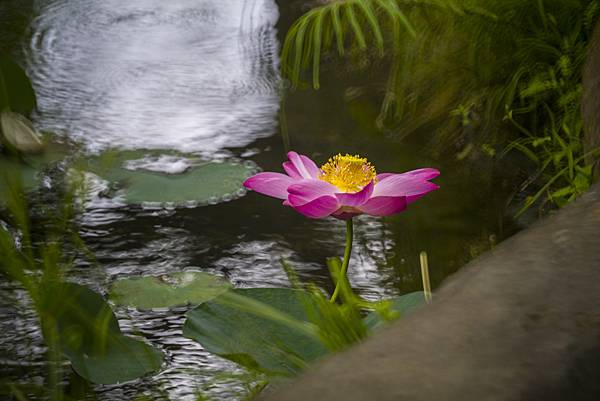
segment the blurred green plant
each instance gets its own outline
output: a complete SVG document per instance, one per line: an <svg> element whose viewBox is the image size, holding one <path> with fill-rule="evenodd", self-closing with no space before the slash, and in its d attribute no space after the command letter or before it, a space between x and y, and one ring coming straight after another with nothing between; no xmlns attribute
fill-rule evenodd
<svg viewBox="0 0 600 401"><path fill-rule="evenodd" d="M307 78L316 90L320 85L321 60L334 54L350 61L366 57L388 60L391 66L382 94L382 103L377 123L381 129L401 137L424 127L438 126L438 140L443 143L466 142L463 158L474 149L481 149L487 156L505 155L512 150L519 151L533 162L530 176L520 188L527 196L519 214L535 203L562 206L586 190L591 183L590 164L598 155L598 150L584 150L581 118L582 70L591 34L599 14L600 4L597 0L466 0L461 2L449 0L331 0L312 9L298 19L288 31L282 50L282 75L291 80L293 88L301 87Z"/></svg>
<svg viewBox="0 0 600 401"><path fill-rule="evenodd" d="M234 383L241 387L241 389L233 392L235 398L241 401L248 401L252 400L262 392L262 391L269 383L265 376L259 372L246 370L239 372L223 372L215 374L196 391L196 401L218 401L209 394L209 389L215 386L221 386Z"/></svg>
<svg viewBox="0 0 600 401"><path fill-rule="evenodd" d="M32 112L35 108L37 103L33 87L25 71L9 57L0 53L0 143L12 154L34 154L42 152L45 145L41 137L32 124L25 116Z"/></svg>
<svg viewBox="0 0 600 401"><path fill-rule="evenodd" d="M9 57L0 53L0 179L8 173L19 176L19 184L27 190L36 188L40 184L39 175L40 168L64 155L57 157L60 152L56 146L48 147L47 138L43 138L36 130L31 122L26 117L36 106L36 97L31 83L25 72ZM0 206L4 204L9 193L8 185L0 185Z"/></svg>
<svg viewBox="0 0 600 401"><path fill-rule="evenodd" d="M542 133L534 134L515 121L511 112L507 115L506 119L510 121L522 132L523 137L512 141L505 149L503 155L515 148L531 160L537 168L535 173L521 185L521 191L525 192L530 185L537 183L540 188L535 190L533 194L526 197L523 205L516 214L518 216L525 212L528 208L537 203L540 209L548 202L552 202L557 206L562 207L587 191L593 181L592 170L593 165L586 163L586 158L590 155L597 156L598 149L585 152L582 142L582 129L581 120L578 115L568 114L563 115L561 121L557 121L553 113L548 109L548 124Z"/></svg>
<svg viewBox="0 0 600 401"><path fill-rule="evenodd" d="M131 380L158 369L162 362L162 354L145 343L122 334L116 317L108 304L101 295L81 285L65 281L65 276L73 261L73 257L64 255L64 248L73 248L86 255L90 255L72 223L76 210L75 189L66 190L55 207L43 208L42 216L36 216L36 226L31 226L30 211L18 175L8 175L0 184L8 189L9 194L5 209L0 210L0 268L0 274L26 290L38 317L47 351L48 370L47 381L40 390L46 398L53 400L81 399L81 393L73 394L66 391L64 376L69 374L63 364L66 357L76 375L71 375L70 389L90 387L86 382L110 384ZM13 396L19 397L19 387L11 382L9 387ZM84 183L71 183L76 187ZM85 383L80 386L73 383Z"/></svg>

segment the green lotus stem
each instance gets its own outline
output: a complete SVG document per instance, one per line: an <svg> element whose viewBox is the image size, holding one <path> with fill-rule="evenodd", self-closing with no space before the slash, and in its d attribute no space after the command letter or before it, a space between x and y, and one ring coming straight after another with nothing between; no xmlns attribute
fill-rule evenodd
<svg viewBox="0 0 600 401"><path fill-rule="evenodd" d="M343 260L341 270L337 279L336 286L333 294L331 297L330 302L335 302L337 298L340 291L342 281L346 279L346 274L350 259L353 240L353 221L351 217L350 219L346 220L346 242Z"/></svg>

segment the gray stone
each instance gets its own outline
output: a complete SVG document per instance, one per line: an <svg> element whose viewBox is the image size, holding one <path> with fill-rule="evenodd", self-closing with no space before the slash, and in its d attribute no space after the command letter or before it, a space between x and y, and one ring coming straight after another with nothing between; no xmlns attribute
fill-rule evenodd
<svg viewBox="0 0 600 401"><path fill-rule="evenodd" d="M600 185L595 185L591 191L569 206L499 245L496 249L473 262L449 279L437 292L433 303L382 330L363 343L343 353L332 356L310 368L295 381L263 396L263 401L426 401L542 401L567 400L571 401L600 400Z"/></svg>

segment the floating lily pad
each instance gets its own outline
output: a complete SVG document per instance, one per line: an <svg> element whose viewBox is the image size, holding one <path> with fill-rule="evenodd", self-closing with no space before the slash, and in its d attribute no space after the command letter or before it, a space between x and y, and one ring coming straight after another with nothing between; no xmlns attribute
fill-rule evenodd
<svg viewBox="0 0 600 401"><path fill-rule="evenodd" d="M4 55L0 55L0 111L9 110L27 115L36 107L36 97L31 83L25 72L13 61L8 57Z"/></svg>
<svg viewBox="0 0 600 401"><path fill-rule="evenodd" d="M186 272L175 273L168 276L146 277L118 280L113 285L109 296L111 300L120 305L125 305L143 309L170 307L189 303L197 305L212 299L231 288L231 284L218 277L206 273Z"/></svg>
<svg viewBox="0 0 600 401"><path fill-rule="evenodd" d="M27 154L34 154L42 152L44 148L41 136L36 130L31 122L26 118L20 114L8 111L0 112L0 126L4 137L8 144L19 152Z"/></svg>
<svg viewBox="0 0 600 401"><path fill-rule="evenodd" d="M417 308L425 303L425 293L421 291L419 292L413 292L390 300L391 303L387 312L392 314L391 318L403 317L415 310ZM373 329L390 319L383 319L380 313L375 311L368 314L363 320L366 327L370 329Z"/></svg>
<svg viewBox="0 0 600 401"><path fill-rule="evenodd" d="M107 338L104 351L90 354L66 350L65 352L71 362L73 368L77 374L91 382L99 384L115 384L133 380L159 369L163 360L163 356L161 352L141 341L122 335L112 335Z"/></svg>
<svg viewBox="0 0 600 401"><path fill-rule="evenodd" d="M89 381L100 384L111 384L129 381L156 370L160 367L163 357L161 352L142 342L123 335L119 327L117 319L110 307L100 295L85 287L74 283L58 283L45 289L45 297L42 302L43 308L42 319L45 323L45 336L51 335L50 330L57 335L64 354L71 362L73 369L82 377Z"/></svg>
<svg viewBox="0 0 600 401"><path fill-rule="evenodd" d="M283 288L257 288L255 289L238 289L227 292L214 299L203 304L188 312L183 331L184 336L196 340L208 351L250 368L257 369L270 374L291 375L298 373L304 366L329 352L318 336L314 336L301 329L309 321L308 314L314 311L314 300L311 294L303 291ZM282 318L275 314L283 314L288 320ZM269 318L263 312L274 317Z"/></svg>
<svg viewBox="0 0 600 401"><path fill-rule="evenodd" d="M217 162L206 161L196 156L183 154L171 151L124 151L104 157L100 156L89 162L87 168L93 173L123 189L125 201L132 204L144 204L153 203L166 205L170 204L191 206L195 205L214 204L236 198L244 194L243 181L256 172L256 165L248 161L241 163L236 160Z"/></svg>

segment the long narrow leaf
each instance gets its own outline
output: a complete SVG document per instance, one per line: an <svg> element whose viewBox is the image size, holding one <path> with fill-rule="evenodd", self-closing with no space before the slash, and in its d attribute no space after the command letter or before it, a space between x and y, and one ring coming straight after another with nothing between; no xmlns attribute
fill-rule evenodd
<svg viewBox="0 0 600 401"><path fill-rule="evenodd" d="M295 88L299 81L304 41L304 36L308 23L306 19L303 19L298 22L299 23L295 39L295 52L294 59L292 77L292 81Z"/></svg>
<svg viewBox="0 0 600 401"><path fill-rule="evenodd" d="M325 9L317 15L314 21L312 34L313 38L313 85L314 89L319 89L320 86L319 81L320 57L321 49L321 39L323 20L324 16L327 12L327 9Z"/></svg>
<svg viewBox="0 0 600 401"><path fill-rule="evenodd" d="M532 151L527 147L524 145L519 141L513 141L506 147L502 153L502 155L503 155L507 154L510 150L515 149L519 150L522 153L535 163L539 165L539 157Z"/></svg>
<svg viewBox="0 0 600 401"><path fill-rule="evenodd" d="M289 76L289 66L291 63L290 56L297 34L298 28L298 24L294 24L290 29L287 34L282 47L281 61L282 65L282 71L284 76Z"/></svg>
<svg viewBox="0 0 600 401"><path fill-rule="evenodd" d="M339 11L339 4L335 3L332 7L331 13L332 23L336 39L337 47L339 55L344 55L344 34L340 18Z"/></svg>
<svg viewBox="0 0 600 401"><path fill-rule="evenodd" d="M369 2L365 1L358 1L357 5L362 11L370 25L374 35L377 47L381 56L383 56L384 51L384 47L383 36L374 10L371 6Z"/></svg>
<svg viewBox="0 0 600 401"><path fill-rule="evenodd" d="M319 14L317 13L312 14L310 19L308 19L307 24L304 43L304 48L302 52L301 61L301 69L307 69L311 64L313 53L312 51L314 43L314 28L315 16Z"/></svg>
<svg viewBox="0 0 600 401"><path fill-rule="evenodd" d="M550 186L563 175L567 172L568 166L558 172L551 178L547 181L543 187L531 198L532 199L516 213L515 217L519 217L523 213L533 204L534 204L545 191L547 191ZM583 160L590 155L598 153L600 148L596 148L586 153L575 160L575 163L578 163Z"/></svg>
<svg viewBox="0 0 600 401"><path fill-rule="evenodd" d="M388 3L392 13L397 19L405 28L410 35L414 38L416 38L416 31L415 29L406 16L398 6L395 1L390 1L386 3Z"/></svg>
<svg viewBox="0 0 600 401"><path fill-rule="evenodd" d="M353 7L352 2L345 8L348 19L353 30L358 44L361 49L366 49L366 43L364 34L356 17Z"/></svg>

